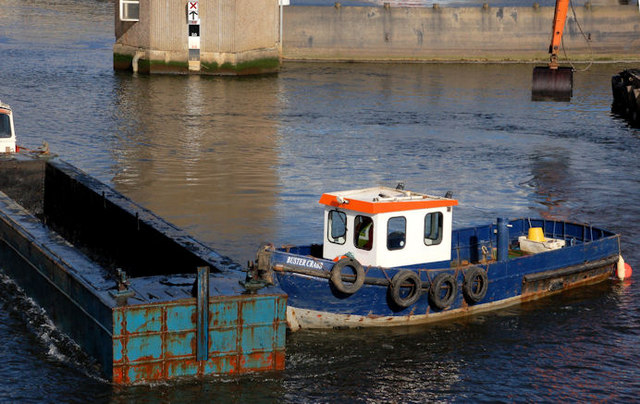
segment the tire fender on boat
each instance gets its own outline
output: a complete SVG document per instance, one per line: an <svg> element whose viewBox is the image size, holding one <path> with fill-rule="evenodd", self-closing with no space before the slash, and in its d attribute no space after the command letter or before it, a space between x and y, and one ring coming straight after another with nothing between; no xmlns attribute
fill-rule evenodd
<svg viewBox="0 0 640 404"><path fill-rule="evenodd" d="M439 309L444 309L452 304L456 296L458 284L456 279L453 275L446 273L441 273L434 278L434 279L429 290L429 295L432 305ZM442 294L443 288L447 288L446 293Z"/></svg>
<svg viewBox="0 0 640 404"><path fill-rule="evenodd" d="M408 270L402 270L394 275L389 286L390 288L390 296L393 303L400 307L405 308L415 304L422 294L422 288L421 290L422 283L419 276L416 272ZM401 290L406 283L409 283L411 288L409 292L406 296L402 296Z"/></svg>
<svg viewBox="0 0 640 404"><path fill-rule="evenodd" d="M469 304L477 303L485 297L488 289L488 277L486 272L483 268L477 267L472 267L466 271L464 278L463 288L463 293Z"/></svg>
<svg viewBox="0 0 640 404"><path fill-rule="evenodd" d="M352 294L358 291L362 286L364 284L365 276L364 270L362 266L355 258L346 257L339 260L332 268L330 278L331 282L336 289L341 292L347 294ZM355 274L355 280L351 283L342 281L342 270L346 267L351 267Z"/></svg>

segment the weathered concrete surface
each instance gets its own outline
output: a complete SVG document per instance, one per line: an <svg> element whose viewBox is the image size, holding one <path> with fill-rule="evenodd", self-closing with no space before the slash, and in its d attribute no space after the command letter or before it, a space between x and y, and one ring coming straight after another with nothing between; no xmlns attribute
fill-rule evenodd
<svg viewBox="0 0 640 404"><path fill-rule="evenodd" d="M550 7L527 7L451 8L339 7L302 7L291 6L284 9L283 60L356 61L517 61L547 61L554 9ZM564 45L569 59L575 61L640 61L640 14L636 4L625 6L604 6L576 7L577 22L570 10L564 32ZM588 45L580 31L578 23L590 41ZM566 57L560 52L561 61Z"/></svg>
<svg viewBox="0 0 640 404"><path fill-rule="evenodd" d="M248 74L277 71L279 67L280 48L279 29L279 9L277 0L199 0L200 30L200 52L201 70L196 74ZM140 0L140 12L139 21L133 22L121 21L119 17L119 1L115 1L115 19L114 70L132 70L144 73L189 73L188 56L188 30L186 6L188 1Z"/></svg>

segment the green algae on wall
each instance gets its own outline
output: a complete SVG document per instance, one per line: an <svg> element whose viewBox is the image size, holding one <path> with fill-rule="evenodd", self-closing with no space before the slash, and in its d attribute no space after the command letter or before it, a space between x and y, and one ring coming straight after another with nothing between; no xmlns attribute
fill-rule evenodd
<svg viewBox="0 0 640 404"><path fill-rule="evenodd" d="M239 63L235 65L230 63L225 63L221 65L215 62L208 63L206 62L201 62L202 67L200 73L205 74L227 74L246 75L277 72L280 66L280 62L278 58L263 58Z"/></svg>
<svg viewBox="0 0 640 404"><path fill-rule="evenodd" d="M114 70L132 70L132 64L133 56L131 55L122 54L118 53L113 53L113 66Z"/></svg>
<svg viewBox="0 0 640 404"><path fill-rule="evenodd" d="M205 62L201 62L201 71L190 71L188 62L176 61L171 61L167 62L158 60L151 60L140 58L137 62L137 72L145 74L157 73L178 74L228 75L248 75L268 73L274 73L278 71L280 66L280 62L278 58L266 58L242 62L237 64L227 63L220 65L214 62L209 63ZM114 53L113 58L113 62L114 70L120 70L133 71L133 55Z"/></svg>

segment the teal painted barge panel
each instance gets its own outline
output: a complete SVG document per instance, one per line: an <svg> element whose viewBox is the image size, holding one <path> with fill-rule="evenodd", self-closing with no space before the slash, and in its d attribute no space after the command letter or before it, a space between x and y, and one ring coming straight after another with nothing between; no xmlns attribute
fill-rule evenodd
<svg viewBox="0 0 640 404"><path fill-rule="evenodd" d="M235 326L238 321L238 300L233 300L229 301L215 301L211 307L211 313L209 317L210 327L228 327Z"/></svg>
<svg viewBox="0 0 640 404"><path fill-rule="evenodd" d="M233 352L237 349L237 339L238 337L236 328L228 329L223 329L215 328L209 332L209 353L211 357L226 355Z"/></svg>
<svg viewBox="0 0 640 404"><path fill-rule="evenodd" d="M165 356L168 360L179 358L187 357L192 354L194 345L196 342L196 332L192 331L184 331L180 332L167 333L164 343L166 347Z"/></svg>
<svg viewBox="0 0 640 404"><path fill-rule="evenodd" d="M123 341L123 351L126 355L127 361L130 363L155 361L163 359L164 353L162 349L162 335L158 334L153 334L149 335L141 335L131 336Z"/></svg>
<svg viewBox="0 0 640 404"><path fill-rule="evenodd" d="M265 326L243 326L241 332L241 342L242 352L248 353L261 352L268 350L271 350L277 329L272 325L267 325Z"/></svg>
<svg viewBox="0 0 640 404"><path fill-rule="evenodd" d="M113 362L116 363L122 363L123 361L123 352L126 353L124 349L123 342L123 340L117 339L113 339Z"/></svg>
<svg viewBox="0 0 640 404"><path fill-rule="evenodd" d="M217 358L214 358L206 362L203 367L205 374L233 374L238 373L238 369L239 371L237 356L225 356Z"/></svg>
<svg viewBox="0 0 640 404"><path fill-rule="evenodd" d="M190 330L194 328L194 320L196 317L196 307L174 306L169 306L167 309L167 328L173 330L177 331L186 330Z"/></svg>
<svg viewBox="0 0 640 404"><path fill-rule="evenodd" d="M244 325L254 325L270 323L269 319L276 315L276 301L272 299L263 299L248 300L242 301L242 316Z"/></svg>
<svg viewBox="0 0 640 404"><path fill-rule="evenodd" d="M146 308L128 310L125 314L124 319L126 326L126 332L129 334L142 333L161 332L162 316L162 311L157 309L156 307L144 307Z"/></svg>
<svg viewBox="0 0 640 404"><path fill-rule="evenodd" d="M198 361L187 361L171 362L167 364L167 373L172 375L174 377L197 376L200 372L200 365Z"/></svg>

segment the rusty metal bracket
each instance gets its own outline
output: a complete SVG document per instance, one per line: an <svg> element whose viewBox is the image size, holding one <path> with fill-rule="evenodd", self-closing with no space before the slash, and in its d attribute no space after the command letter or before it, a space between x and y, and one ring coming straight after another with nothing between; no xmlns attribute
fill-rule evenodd
<svg viewBox="0 0 640 404"><path fill-rule="evenodd" d="M118 268L116 271L117 275L116 279L117 287L117 291L110 291L111 296L115 298L126 298L135 296L135 292L129 288L130 283L127 275L125 271ZM126 303L126 300L123 302Z"/></svg>
<svg viewBox="0 0 640 404"><path fill-rule="evenodd" d="M268 284L273 284L273 269L271 265L271 254L274 249L273 245L269 243L263 243L258 250L255 264L253 267L253 273L252 277L256 280L260 280L265 282Z"/></svg>

